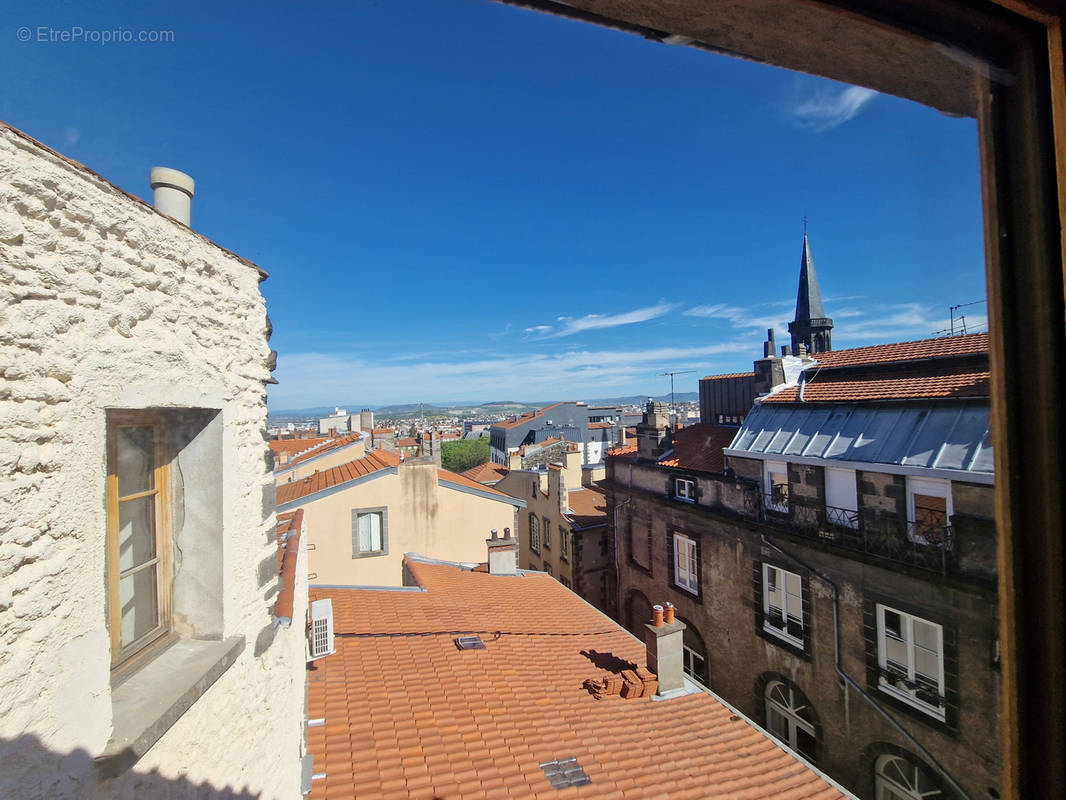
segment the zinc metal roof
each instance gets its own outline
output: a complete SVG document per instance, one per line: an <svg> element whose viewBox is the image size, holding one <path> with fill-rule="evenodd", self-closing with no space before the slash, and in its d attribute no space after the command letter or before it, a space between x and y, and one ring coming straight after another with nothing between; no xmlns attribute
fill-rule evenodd
<svg viewBox="0 0 1066 800"><path fill-rule="evenodd" d="M993 473L993 450L988 426L989 414L988 402L948 403L922 404L864 404L860 406L818 407L802 408L765 404L757 405L748 416L729 449L733 453L800 457L962 471L989 475Z"/></svg>

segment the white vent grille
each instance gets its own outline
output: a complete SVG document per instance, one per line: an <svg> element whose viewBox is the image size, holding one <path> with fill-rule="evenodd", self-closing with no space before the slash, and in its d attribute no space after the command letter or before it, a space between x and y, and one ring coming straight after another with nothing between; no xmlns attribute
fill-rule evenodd
<svg viewBox="0 0 1066 800"><path fill-rule="evenodd" d="M334 620L331 600L327 599L313 601L311 605L311 627L309 647L309 660L314 660L334 653Z"/></svg>

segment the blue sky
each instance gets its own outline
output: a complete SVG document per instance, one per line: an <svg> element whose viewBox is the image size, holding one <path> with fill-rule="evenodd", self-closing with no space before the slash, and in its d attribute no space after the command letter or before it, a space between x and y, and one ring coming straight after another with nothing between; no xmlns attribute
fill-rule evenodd
<svg viewBox="0 0 1066 800"><path fill-rule="evenodd" d="M677 391L694 391L700 375L750 368L770 325L783 343L794 308L804 217L837 348L926 337L948 325L948 306L985 298L976 124L870 91L479 0L364 0L332 8L267 2L170 6L119 2L93 11L78 3L8 3L0 39L0 117L139 196L147 197L150 166L175 166L197 179L193 227L265 268L272 277L262 285L272 320L280 384L269 391L271 410L334 404L596 398L668 391L667 370L695 370L677 378ZM86 31L173 31L170 43L46 41L72 26ZM984 329L984 305L965 308L969 330Z"/></svg>

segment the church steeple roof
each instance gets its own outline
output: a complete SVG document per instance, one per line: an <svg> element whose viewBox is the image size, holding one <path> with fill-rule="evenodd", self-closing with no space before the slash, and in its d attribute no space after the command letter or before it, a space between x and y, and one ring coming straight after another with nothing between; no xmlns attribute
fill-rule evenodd
<svg viewBox="0 0 1066 800"><path fill-rule="evenodd" d="M806 231L804 231L803 247L795 317L796 321L816 319L822 319L826 317Z"/></svg>

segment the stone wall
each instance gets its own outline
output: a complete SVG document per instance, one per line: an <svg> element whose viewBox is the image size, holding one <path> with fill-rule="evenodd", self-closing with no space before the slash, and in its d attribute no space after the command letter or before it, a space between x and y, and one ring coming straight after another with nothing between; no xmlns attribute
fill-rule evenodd
<svg viewBox="0 0 1066 800"><path fill-rule="evenodd" d="M274 635L271 612L277 581L272 479L263 432L267 423L264 384L269 378L268 318L258 286L260 270L16 131L0 126L0 482L0 712L0 796L22 798L103 795L179 796L191 785L246 792L272 798L298 798L303 717L303 618ZM105 749L112 731L112 694L105 582L106 409L161 409L164 414L192 414L212 418L217 501L206 501L221 526L213 532L220 556L215 614L222 638L243 637L246 643L234 664L172 725L141 759L117 778L101 785L91 760ZM190 505L174 509L175 526L195 530ZM176 552L176 582L190 577ZM196 483L174 467L171 480Z"/></svg>

